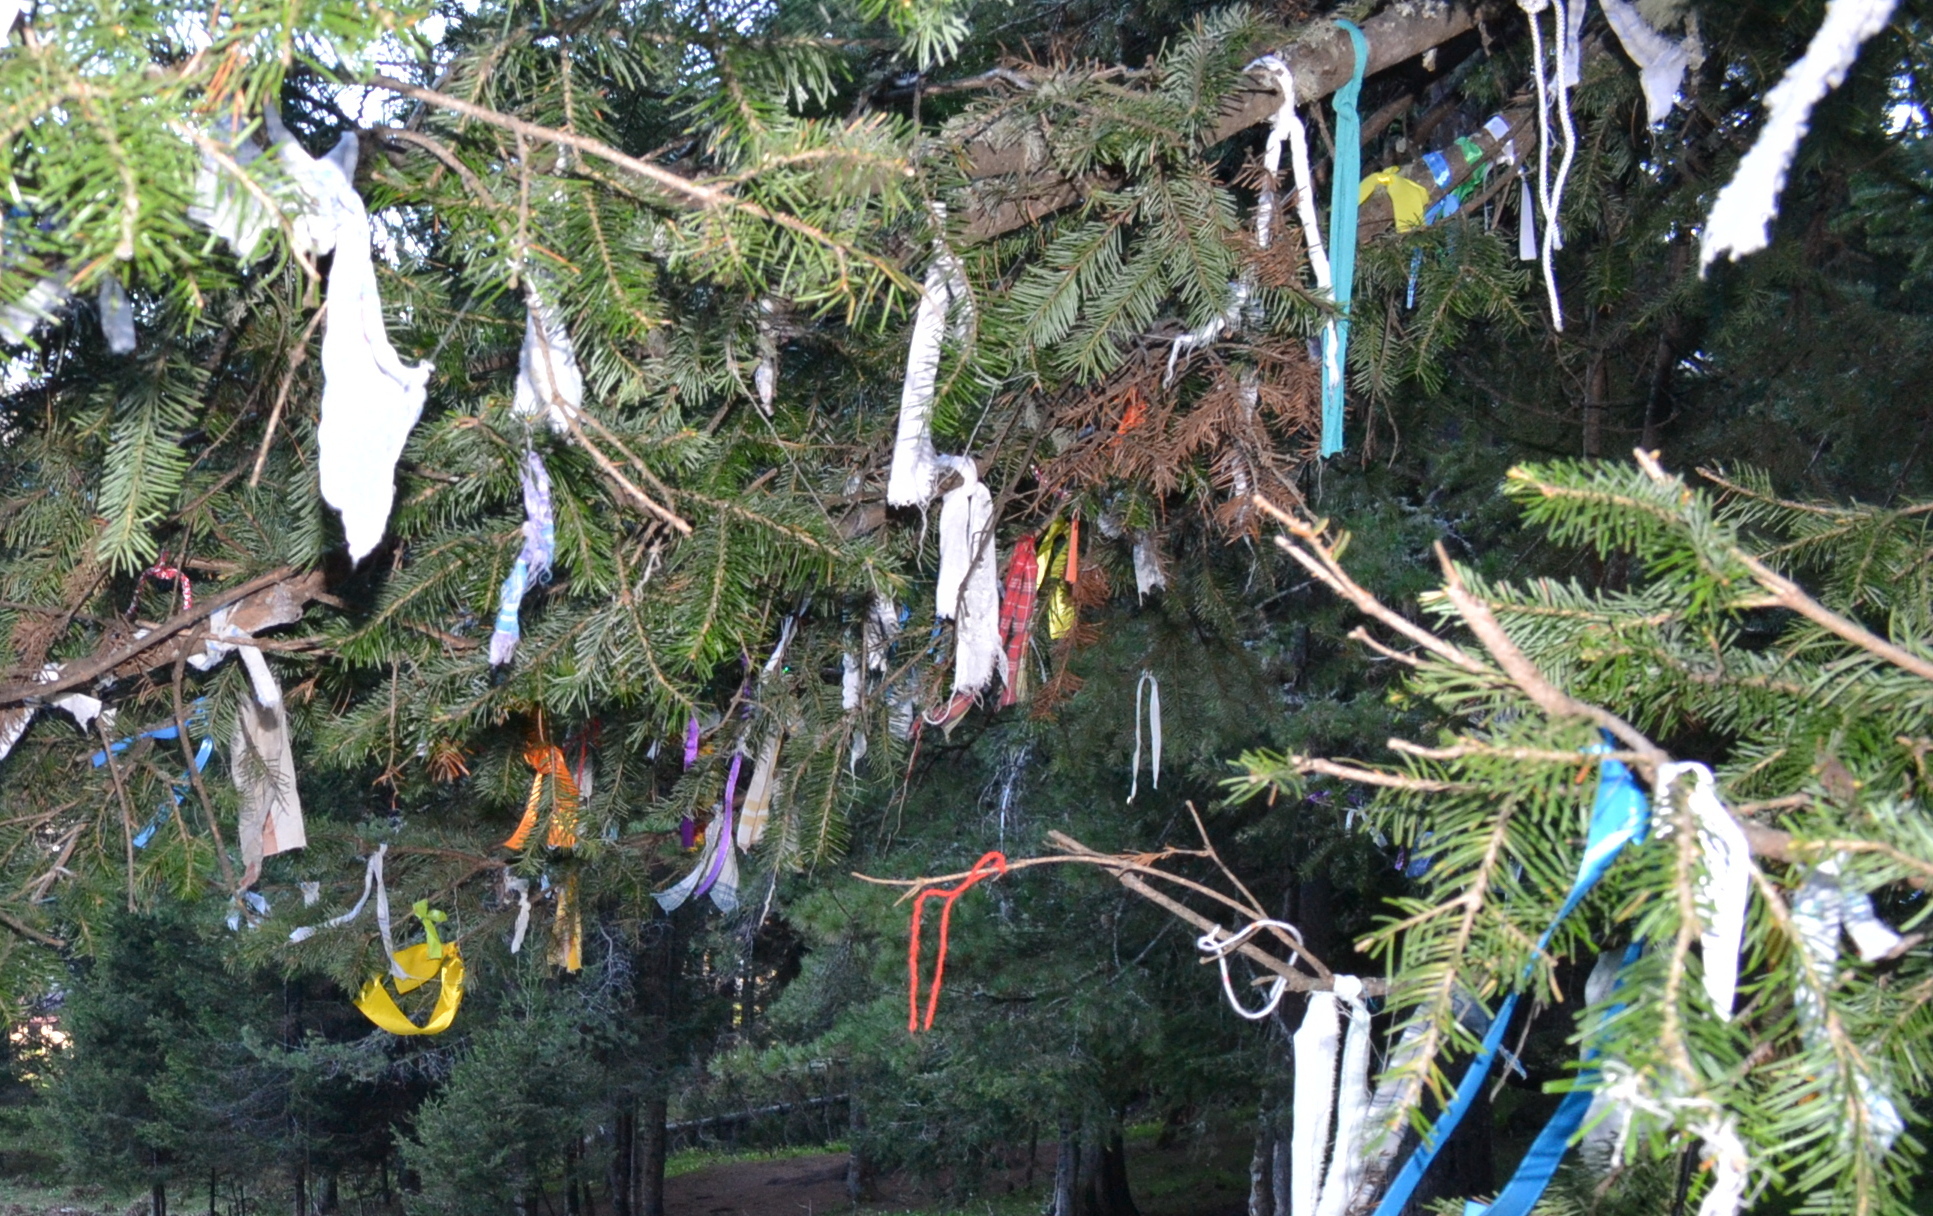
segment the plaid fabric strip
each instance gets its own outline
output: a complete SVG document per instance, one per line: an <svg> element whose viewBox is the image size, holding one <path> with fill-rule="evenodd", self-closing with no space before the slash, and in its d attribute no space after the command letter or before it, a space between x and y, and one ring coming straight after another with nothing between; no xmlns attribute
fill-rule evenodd
<svg viewBox="0 0 1933 1216"><path fill-rule="evenodd" d="M1002 691L1000 705L1004 707L1015 704L1020 671L1026 655L1036 597L1037 579L1036 543L1032 536L1024 536L1015 545L1006 577L999 621L999 626L1008 662L1008 674Z"/></svg>

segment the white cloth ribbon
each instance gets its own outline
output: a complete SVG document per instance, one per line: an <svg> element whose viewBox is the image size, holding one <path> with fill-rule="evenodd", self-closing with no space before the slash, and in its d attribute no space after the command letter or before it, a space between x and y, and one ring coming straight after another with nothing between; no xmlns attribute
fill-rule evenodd
<svg viewBox="0 0 1933 1216"><path fill-rule="evenodd" d="M734 844L721 829L722 820L716 818L706 832L704 844L691 871L672 888L655 894L654 898L666 913L674 911L690 898L711 868L722 847L723 853L718 876L708 893L714 904L721 912L730 913L737 908L738 869Z"/></svg>
<svg viewBox="0 0 1933 1216"><path fill-rule="evenodd" d="M1700 272L1725 253L1734 260L1764 248L1769 242L1769 229L1792 161L1807 130L1814 105L1845 79L1863 43L1888 24L1898 0L1830 0L1823 21L1804 54L1765 96L1766 116L1756 142L1739 164L1731 181L1720 191L1707 218L1701 242Z"/></svg>
<svg viewBox="0 0 1933 1216"><path fill-rule="evenodd" d="M84 731L106 712L108 721L112 722L112 711L104 711L103 702L85 693L67 692L50 698L47 703L68 713ZM0 713L0 759L4 759L23 736L37 710L33 705L22 705ZM63 670L61 663L47 663L36 678L38 683L49 683L59 678Z"/></svg>
<svg viewBox="0 0 1933 1216"><path fill-rule="evenodd" d="M315 252L336 251L328 277L325 326L320 358L324 382L318 436L321 496L340 513L352 560L358 562L381 542L394 500L394 469L411 430L422 413L431 367L405 364L388 340L371 251L371 221L352 184L359 143L353 132L344 134L330 155L313 161L291 141L282 147L283 158L317 205L297 226Z"/></svg>
<svg viewBox="0 0 1933 1216"><path fill-rule="evenodd" d="M863 694L865 678L865 670L857 654L848 650L842 656L842 685L841 700L843 712L852 713L859 708ZM865 732L854 727L848 753L849 771L856 775L856 766L866 755L869 747Z"/></svg>
<svg viewBox="0 0 1933 1216"><path fill-rule="evenodd" d="M1362 998L1363 987L1359 977L1335 975L1332 989L1347 1011L1349 1019L1337 1084L1335 1137L1315 1216L1344 1216L1362 1176L1364 1130L1371 1103L1369 1076L1371 1045L1371 1013Z"/></svg>
<svg viewBox="0 0 1933 1216"><path fill-rule="evenodd" d="M1223 311L1191 330L1187 331L1173 339L1163 383L1171 385L1176 375L1180 356L1186 352L1210 346L1225 333L1238 328L1250 296L1250 290L1244 282L1232 281L1228 285L1228 302Z"/></svg>
<svg viewBox="0 0 1933 1216"><path fill-rule="evenodd" d="M568 419L581 409L584 395L584 381L570 335L557 309L546 300L534 285L526 285L526 329L519 358L519 370L513 401L513 413L528 420L542 416L555 434L568 430Z"/></svg>
<svg viewBox="0 0 1933 1216"><path fill-rule="evenodd" d="M1144 532L1136 537L1131 551L1136 582L1138 600L1144 601L1147 594L1154 589L1165 589L1167 585L1166 576L1161 566L1153 535Z"/></svg>
<svg viewBox="0 0 1933 1216"><path fill-rule="evenodd" d="M513 956L518 954L528 931L531 914L531 902L529 894L529 880L521 877L506 877L505 884L506 891L517 896L519 907L508 949Z"/></svg>
<svg viewBox="0 0 1933 1216"><path fill-rule="evenodd" d="M1131 770L1131 789L1126 801L1132 803L1137 794L1142 745L1143 704L1145 699L1151 746L1151 787L1158 789L1163 745L1160 694L1158 680L1150 670L1144 669L1137 680L1135 712L1135 741Z"/></svg>
<svg viewBox="0 0 1933 1216"><path fill-rule="evenodd" d="M759 359L753 374L754 387L761 412L767 417L771 416L778 386L779 356L779 342L773 319L777 303L768 297L759 299L756 325Z"/></svg>
<svg viewBox="0 0 1933 1216"><path fill-rule="evenodd" d="M931 435L931 414L935 398L942 343L948 327L948 317L958 310L957 329L973 312L970 289L960 262L940 239L935 239L935 255L926 272L921 300L917 306L902 389L901 407L886 500L892 506L923 506L932 499L939 477L939 463Z"/></svg>
<svg viewBox="0 0 1933 1216"><path fill-rule="evenodd" d="M862 631L867 669L876 672L883 672L887 669L888 650L900 631L897 606L889 596L876 595L872 601Z"/></svg>
<svg viewBox="0 0 1933 1216"><path fill-rule="evenodd" d="M1843 930L1853 941L1862 959L1871 962L1887 956L1901 944L1902 938L1877 919L1867 894L1842 888L1838 858L1823 862L1808 874L1792 904L1792 916L1798 931L1802 959L1811 982L1800 982L1794 993L1803 1036L1817 1048L1826 1036L1826 1012L1820 993L1831 991L1836 978L1840 934ZM1888 1152L1906 1126L1895 1104L1862 1069L1850 1078L1866 1115L1870 1132L1882 1152Z"/></svg>
<svg viewBox="0 0 1933 1216"><path fill-rule="evenodd" d="M1703 983L1715 1012L1723 1022L1731 1020L1736 990L1738 966L1750 889L1750 849L1742 829L1718 799L1711 770L1700 762L1676 762L1658 766L1655 795L1659 807L1673 806L1673 787L1683 778L1690 778L1684 802L1696 820L1699 850L1698 913L1702 926ZM1670 834L1673 815L1658 815L1658 836Z"/></svg>
<svg viewBox="0 0 1933 1216"><path fill-rule="evenodd" d="M281 704L282 692L260 649L250 643L253 635L232 623L232 608L223 608L212 615L208 622L209 639L205 641L202 651L187 658L187 663L200 671L209 671L232 652L239 652L250 679L256 701L265 708Z"/></svg>
<svg viewBox="0 0 1933 1216"><path fill-rule="evenodd" d="M1673 41L1653 28L1630 0L1600 0L1606 19L1627 54L1639 68L1641 84L1646 101L1648 122L1655 125L1668 117L1677 99L1682 81L1690 62L1688 41Z"/></svg>
<svg viewBox="0 0 1933 1216"><path fill-rule="evenodd" d="M401 979L410 978L395 959L387 892L383 873L387 844L381 844L369 857L366 864L364 885L358 901L348 912L325 921L320 926L303 926L291 931L289 939L294 944L311 938L319 929L341 927L356 921L374 890L376 897L376 916L379 932L392 975Z"/></svg>
<svg viewBox="0 0 1933 1216"><path fill-rule="evenodd" d="M1332 290L1332 274L1318 221L1305 129L1296 110L1296 89L1293 74L1287 63L1277 56L1269 54L1249 66L1266 71L1275 78L1284 99L1274 119L1265 153L1265 165L1272 179L1279 170L1281 148L1285 138L1290 151L1291 168L1296 191L1296 204L1311 270L1319 287L1326 293ZM1258 243L1266 248L1270 240L1258 213ZM1269 215L1272 221L1273 205L1272 196Z"/></svg>
<svg viewBox="0 0 1933 1216"><path fill-rule="evenodd" d="M64 282L57 278L44 276L36 281L19 300L0 309L0 337L11 343L24 344L41 323L52 318L71 296Z"/></svg>
<svg viewBox="0 0 1933 1216"><path fill-rule="evenodd" d="M1320 1193L1325 1149L1328 1142L1335 1090L1336 1054L1340 1039L1336 994L1332 992L1309 992L1304 1017L1292 1040L1294 1057L1293 1122L1291 1133L1291 1216L1315 1216Z"/></svg>
<svg viewBox="0 0 1933 1216"><path fill-rule="evenodd" d="M990 492L980 481L972 459L964 457L942 457L942 461L959 473L964 481L944 496L939 528L940 559L936 592L935 618L956 620L954 692L974 694L984 690L996 672L1006 679L1007 667L999 631L999 589Z"/></svg>

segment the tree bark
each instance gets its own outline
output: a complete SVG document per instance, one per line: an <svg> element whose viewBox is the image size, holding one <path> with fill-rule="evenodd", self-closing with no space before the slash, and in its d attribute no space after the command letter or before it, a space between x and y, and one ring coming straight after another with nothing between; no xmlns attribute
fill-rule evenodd
<svg viewBox="0 0 1933 1216"><path fill-rule="evenodd" d="M1048 160L1042 141L1014 138L1012 131L1000 131L968 142L957 154L970 180L1011 179L997 192L968 206L968 239L984 240L1037 221L1040 217L1080 201L1092 189L1113 180L1103 173L1078 180L1069 178ZM1476 28L1474 7L1459 0L1425 0L1390 8L1362 23L1370 47L1365 75L1377 74ZM1299 101L1306 103L1332 94L1353 75L1353 50L1347 34L1330 23L1277 52L1295 74ZM1281 94L1264 76L1250 76L1247 84L1225 99L1217 123L1204 142L1214 144L1271 118L1280 106Z"/></svg>
<svg viewBox="0 0 1933 1216"><path fill-rule="evenodd" d="M167 1200L165 1183L158 1180L151 1183L150 1205L151 1211L149 1216L167 1216Z"/></svg>
<svg viewBox="0 0 1933 1216"><path fill-rule="evenodd" d="M639 1216L665 1216L664 1188L668 1141L666 1130L667 1101L661 1092L648 1097L643 1105L642 1130L643 1143L639 1157L638 1174L639 1196L637 1211Z"/></svg>
<svg viewBox="0 0 1933 1216"><path fill-rule="evenodd" d="M1275 1132L1267 1117L1259 1117L1257 1122L1249 1171L1250 1183L1247 1211L1248 1216L1274 1216L1274 1196L1273 1181Z"/></svg>
<svg viewBox="0 0 1933 1216"><path fill-rule="evenodd" d="M1126 1155L1124 1135L1118 1124L1109 1134L1102 1144L1096 1179L1098 1206L1101 1216L1139 1216L1138 1209L1132 1197L1126 1171Z"/></svg>
<svg viewBox="0 0 1933 1216"><path fill-rule="evenodd" d="M1055 1171L1052 1216L1076 1216L1076 1186L1079 1169L1079 1151L1071 1123L1064 1118L1061 1123Z"/></svg>
<svg viewBox="0 0 1933 1216"><path fill-rule="evenodd" d="M614 1117L612 1154L607 1187L611 1197L614 1216L634 1216L634 1195L636 1188L638 1121L636 1102L625 1100Z"/></svg>

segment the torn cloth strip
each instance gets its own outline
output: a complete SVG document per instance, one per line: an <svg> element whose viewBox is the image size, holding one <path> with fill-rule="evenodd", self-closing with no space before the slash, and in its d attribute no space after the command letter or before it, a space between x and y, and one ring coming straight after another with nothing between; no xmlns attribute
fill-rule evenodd
<svg viewBox="0 0 1933 1216"><path fill-rule="evenodd" d="M1017 540L1009 562L999 613L999 632L1002 639L1007 669L1000 704L1003 708L1016 703L1032 629L1032 621L1037 594L1038 568L1036 541L1031 534Z"/></svg>
<svg viewBox="0 0 1933 1216"><path fill-rule="evenodd" d="M1627 54L1640 69L1640 81L1646 101L1648 122L1655 126L1669 116L1678 96L1683 77L1689 66L1690 50L1685 42L1669 39L1652 27L1630 0L1600 0L1606 19Z"/></svg>
<svg viewBox="0 0 1933 1216"><path fill-rule="evenodd" d="M921 299L917 307L904 377L900 413L886 496L890 506L923 506L932 499L941 472L931 435L931 414L935 398L942 345L950 316L957 308L964 317L972 312L971 296L962 265L941 239L935 239L935 255L926 272Z"/></svg>
<svg viewBox="0 0 1933 1216"><path fill-rule="evenodd" d="M584 382L570 335L557 308L549 303L533 283L526 287L526 329L520 354L512 407L517 416L527 419L543 418L554 433L567 431L570 420L581 408L584 396Z"/></svg>
<svg viewBox="0 0 1933 1216"><path fill-rule="evenodd" d="M939 523L940 563L937 577L935 617L956 620L954 693L977 694L986 688L996 672L1007 677L1007 659L1002 647L999 611L999 584L993 532L992 501L970 458L942 458L964 478L961 485L946 493Z"/></svg>
<svg viewBox="0 0 1933 1216"><path fill-rule="evenodd" d="M1349 1019L1337 1084L1335 1137L1315 1216L1344 1216L1363 1171L1363 1135L1371 1102L1369 1075L1371 1047L1371 1015L1362 995L1363 987L1359 977L1338 974L1332 978L1334 995L1342 1002Z"/></svg>
<svg viewBox="0 0 1933 1216"><path fill-rule="evenodd" d="M716 884L727 877L726 870L730 866L730 878L734 889L733 902L735 907L736 859L734 826L736 815L735 794L744 756L740 753L733 755L728 771L722 795L720 816L713 826L716 832L708 833L708 839L715 834L719 841L719 846L699 883L695 893L700 896L709 893Z"/></svg>
<svg viewBox="0 0 1933 1216"><path fill-rule="evenodd" d="M394 978L397 995L405 995L433 979L440 981L439 993L429 1018L420 1026L410 1021L396 1004L378 976L368 981L354 1003L379 1028L396 1035L440 1034L449 1028L460 1006L464 988L464 966L455 943L451 943L443 950L441 959L430 957L427 943L410 946L397 954L395 964L400 973Z"/></svg>
<svg viewBox="0 0 1933 1216"><path fill-rule="evenodd" d="M137 338L135 317L124 288L116 276L109 274L102 278L97 294L97 305L103 337L110 351L117 355L129 355L137 348Z"/></svg>
<svg viewBox="0 0 1933 1216"><path fill-rule="evenodd" d="M1325 458L1343 449L1345 415L1344 394L1351 297L1357 240L1360 181L1360 120L1357 105L1368 57L1367 40L1358 26L1347 20L1336 22L1349 36L1355 57L1351 79L1334 94L1333 105L1336 117L1334 165L1330 219L1330 251L1334 302L1339 315L1323 334L1322 427L1319 454Z"/></svg>
<svg viewBox="0 0 1933 1216"><path fill-rule="evenodd" d="M1291 1144L1290 1209L1292 1216L1316 1216L1333 1102L1337 1050L1340 1040L1337 997L1333 991L1310 992L1302 1023L1293 1036L1294 1069Z"/></svg>
<svg viewBox="0 0 1933 1216"><path fill-rule="evenodd" d="M526 517L522 527L523 541L520 552L500 587L499 602L489 646L489 660L492 666L500 666L511 661L520 638L520 607L531 581L548 581L555 550L555 529L550 480L542 458L532 449L527 451L519 472Z"/></svg>
<svg viewBox="0 0 1933 1216"><path fill-rule="evenodd" d="M170 786L170 801L162 806L151 820L132 839L132 846L138 849L144 849L150 844L155 833L178 811L193 778L185 774ZM203 739L192 759L194 772L202 772L213 752L213 739Z"/></svg>
<svg viewBox="0 0 1933 1216"><path fill-rule="evenodd" d="M329 271L325 324L320 356L324 383L317 435L321 495L341 516L352 561L360 561L381 542L393 503L395 466L424 406L431 365L405 365L388 339L371 250L371 223L352 183L358 145L354 132L344 134L331 155L311 164L318 180L327 179L339 226L329 237L336 253Z"/></svg>
<svg viewBox="0 0 1933 1216"><path fill-rule="evenodd" d="M1824 861L1808 874L1791 906L1806 974L1796 988L1794 1002L1805 1041L1823 1055L1831 1056L1826 1010L1822 996L1832 988L1837 978L1841 930L1851 936L1863 960L1870 962L1886 956L1899 947L1902 939L1876 918L1866 893L1846 890L1841 886L1839 858ZM1872 1136L1886 1153L1906 1128L1897 1106L1866 1071L1855 1067L1846 1079L1851 1084Z"/></svg>
<svg viewBox="0 0 1933 1216"><path fill-rule="evenodd" d="M1569 894L1538 941L1532 957L1541 956L1564 919L1585 897L1628 843L1642 839L1650 825L1649 804L1626 765L1607 756L1599 761L1599 778L1584 852ZM1511 992L1500 1005L1475 1057L1470 1061L1454 1095L1385 1192L1375 1210L1375 1216L1396 1216L1404 1210L1428 1167L1475 1100L1486 1079L1521 993ZM1526 966L1524 979L1532 973Z"/></svg>
<svg viewBox="0 0 1933 1216"><path fill-rule="evenodd" d="M1720 1021L1731 1021L1736 992L1738 964L1751 885L1749 845L1740 826L1719 801L1710 768L1694 761L1659 765L1656 776L1656 798L1665 803L1682 777L1689 780L1685 805L1695 819L1699 847L1698 915L1703 927L1701 942L1704 988ZM1658 835L1667 835L1672 829L1670 817L1659 818Z"/></svg>
<svg viewBox="0 0 1933 1216"><path fill-rule="evenodd" d="M738 849L748 852L761 841L765 833L775 797L777 784L776 767L783 740L783 731L774 727L767 735L760 749L737 820L735 836Z"/></svg>
<svg viewBox="0 0 1933 1216"><path fill-rule="evenodd" d="M1701 271L1726 253L1734 260L1765 247L1791 163L1808 128L1814 105L1844 80L1865 41L1887 26L1898 0L1830 0L1822 23L1804 54L1765 96L1766 117L1754 145L1739 164L1732 179L1719 193L1708 216L1701 241Z"/></svg>
<svg viewBox="0 0 1933 1216"><path fill-rule="evenodd" d="M293 944L305 941L322 928L342 927L356 920L374 892L376 901L375 912L379 933L392 975L399 979L408 979L409 975L399 960L393 944L392 925L384 873L384 861L388 845L379 845L366 862L363 890L356 904L347 912L324 922L319 926L302 926L292 931L289 939Z"/></svg>
<svg viewBox="0 0 1933 1216"><path fill-rule="evenodd" d="M243 699L238 703L231 747L231 774L240 798L238 837L244 866L243 887L254 885L265 858L307 846L305 824L297 786L291 736L285 707L279 697L271 706Z"/></svg>

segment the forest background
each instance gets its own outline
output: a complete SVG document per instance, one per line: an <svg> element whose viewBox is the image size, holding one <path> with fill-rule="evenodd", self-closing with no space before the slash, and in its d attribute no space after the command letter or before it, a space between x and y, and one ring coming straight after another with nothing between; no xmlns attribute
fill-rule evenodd
<svg viewBox="0 0 1933 1216"><path fill-rule="evenodd" d="M11 751L0 770L0 989L14 1014L9 1166L145 1188L158 1212L207 1191L322 1212L379 1192L412 1211L659 1210L668 1124L782 1105L843 1119L857 1193L875 1170L920 1172L962 1199L1026 1145L1058 1145L1057 1216L1125 1214L1126 1127L1241 1121L1254 1141L1250 1212L1287 1213L1293 996L1258 1026L1230 1014L1180 921L1093 866L1043 866L983 883L960 903L934 1029L907 1034L904 892L852 877L960 873L985 853L1048 854L1050 830L1107 854L1197 848L1191 802L1234 876L1335 970L1391 979L1378 1035L1426 1026L1443 1049L1411 1066L1434 1084L1472 1041L1453 997L1531 988L1537 1013L1418 1200L1494 1193L1569 1074L1595 951L1698 936L1666 847L1620 867L1547 952L1526 949L1562 898L1591 799L1592 705L1648 775L1665 753L1712 763L1763 859L1740 1021L1721 1025L1686 985L1688 951L1647 955L1643 1001L1604 1050L1674 1095L1734 1113L1762 1204L1908 1211L1921 1171L1915 1143L1869 1127L1875 1085L1917 1126L1927 1099L1926 951L1846 965L1816 992L1838 1037L1808 1032L1805 961L1779 899L1836 850L1890 921L1913 933L1933 855L1925 804L1928 458L1927 14L1903 3L1815 113L1765 252L1703 270L1697 243L1713 197L1757 136L1768 91L1822 24L1823 2L1647 3L1646 18L1698 50L1670 113L1650 124L1638 73L1595 8L1584 24L1554 323L1539 264L1519 258L1518 182L1483 123L1504 113L1530 165L1538 58L1517 5L1232 6L1002 0L180 5L102 0L26 12L0 56L9 348L0 571ZM352 562L318 467L330 256L306 247L289 177L234 140L272 111L314 157L355 131L388 341L430 372L379 544ZM1024 535L1049 557L1013 704L952 702L956 627L935 617L942 508L886 506L910 329L945 257L965 276L939 361L932 436L988 484L999 571ZM1456 214L1400 233L1386 195L1363 205L1343 452L1322 460L1317 341L1332 310L1309 278L1295 209L1260 164L1280 93L1248 64L1270 50L1297 65L1322 199L1338 132L1326 96L1349 77L1338 16L1368 31L1361 159L1426 183L1447 152ZM249 767L233 755L252 680L240 662L196 668L211 610L248 594L294 600L257 639L286 703L308 845L254 863L240 851ZM434 904L469 971L455 1023L432 1037L375 1032L351 1001L385 961L369 920L289 938L351 907L380 845L390 905ZM1709 1133L1664 1105L1608 1188L1583 1172L1550 1202L1651 1212L1710 1193ZM684 821L718 836L730 774L776 748L768 827L739 863L735 900L653 901L697 862ZM522 545L526 451L547 464L556 539L551 576L525 593L514 659L493 664L490 621ZM553 322L567 329L586 385L578 409L518 411L520 342ZM250 252L189 216L210 172L275 215ZM1160 683L1160 784L1144 768L1143 672ZM92 691L117 712L80 728L51 698ZM1528 662L1579 702L1546 697L1508 657ZM109 348L123 314L139 323L131 353ZM526 811L543 829L502 847ZM1172 869L1217 882L1207 857Z"/></svg>

